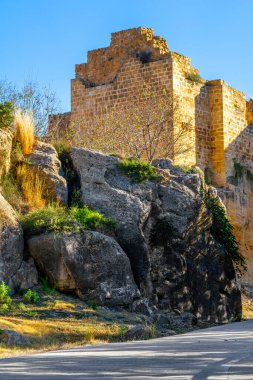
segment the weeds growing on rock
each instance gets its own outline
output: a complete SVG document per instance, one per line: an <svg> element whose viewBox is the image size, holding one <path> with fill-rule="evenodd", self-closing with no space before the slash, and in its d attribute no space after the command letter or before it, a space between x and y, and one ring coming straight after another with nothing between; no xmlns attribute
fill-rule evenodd
<svg viewBox="0 0 253 380"><path fill-rule="evenodd" d="M26 234L31 235L40 234L44 232L80 232L81 230L105 228L112 230L115 228L115 223L112 219L108 219L103 215L96 211L90 210L87 206L80 208L76 207L72 207L68 209L64 207L59 207L48 206L48 207L39 209L31 212L24 216L23 216L21 221Z"/></svg>
<svg viewBox="0 0 253 380"><path fill-rule="evenodd" d="M155 169L152 165L147 162L142 161L137 159L126 159L121 161L117 164L121 172L130 178L133 183L140 183L148 179L149 180L153 181L157 179L158 177Z"/></svg>

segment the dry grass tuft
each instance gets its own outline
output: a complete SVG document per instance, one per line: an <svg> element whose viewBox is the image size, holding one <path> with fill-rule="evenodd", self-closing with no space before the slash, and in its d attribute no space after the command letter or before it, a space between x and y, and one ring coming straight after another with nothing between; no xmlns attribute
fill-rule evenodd
<svg viewBox="0 0 253 380"><path fill-rule="evenodd" d="M15 113L16 138L16 140L20 143L22 151L25 155L31 154L32 152L33 147L35 144L35 132L34 134L35 126L33 117L31 113L27 111L25 112L21 112L20 110L16 110Z"/></svg>
<svg viewBox="0 0 253 380"><path fill-rule="evenodd" d="M44 182L41 178L37 170L30 166L26 164L21 164L17 166L16 172L16 176L17 182L21 188L23 193L24 198L27 203L35 208L42 207L46 206L46 201L44 198L45 190L45 186Z"/></svg>

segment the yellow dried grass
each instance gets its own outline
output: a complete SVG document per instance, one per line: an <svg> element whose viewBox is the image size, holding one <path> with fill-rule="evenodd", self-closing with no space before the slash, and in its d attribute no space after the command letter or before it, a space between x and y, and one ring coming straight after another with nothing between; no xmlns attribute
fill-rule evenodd
<svg viewBox="0 0 253 380"><path fill-rule="evenodd" d="M22 112L21 110L16 110L15 113L16 138L16 139L20 144L22 151L24 155L27 155L32 153L33 146L35 145L35 134L34 132L35 128L34 119L32 115L29 111Z"/></svg>
<svg viewBox="0 0 253 380"><path fill-rule="evenodd" d="M25 199L29 204L36 208L39 207L43 207L46 205L46 201L43 196L45 193L45 185L43 180L39 174L39 172L31 166L24 164L19 164L16 170L16 175L17 181L21 188Z"/></svg>

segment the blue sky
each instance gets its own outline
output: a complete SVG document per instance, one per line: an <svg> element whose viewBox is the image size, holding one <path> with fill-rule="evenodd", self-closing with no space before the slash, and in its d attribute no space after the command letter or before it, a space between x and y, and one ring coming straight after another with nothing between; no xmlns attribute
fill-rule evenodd
<svg viewBox="0 0 253 380"><path fill-rule="evenodd" d="M103 0L0 0L1 21L0 26L0 79L6 78L19 86L26 80L36 80L43 85L50 85L56 90L57 96L61 102L62 111L68 111L70 107L70 79L74 77L74 64L85 62L88 50L108 46L110 42L110 32L141 26L154 28L155 34L166 38L170 49L185 55L191 58L193 66L199 68L201 76L207 79L223 79L232 86L244 92L247 97L253 96L253 35L252 30L253 0L134 0Z"/></svg>

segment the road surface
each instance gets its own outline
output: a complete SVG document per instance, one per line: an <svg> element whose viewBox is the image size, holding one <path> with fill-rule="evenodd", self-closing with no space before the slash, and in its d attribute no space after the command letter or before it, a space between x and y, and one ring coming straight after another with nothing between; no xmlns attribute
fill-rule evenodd
<svg viewBox="0 0 253 380"><path fill-rule="evenodd" d="M253 320L195 331L190 333L169 337L140 342L97 345L33 355L0 360L0 380L73 380L90 379L94 380L101 379L125 379L137 380L150 379L197 380L253 380Z"/></svg>

